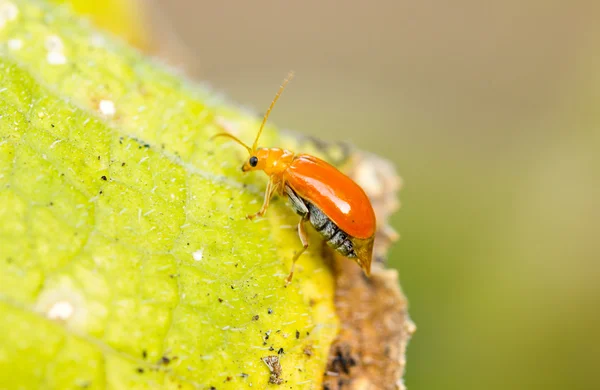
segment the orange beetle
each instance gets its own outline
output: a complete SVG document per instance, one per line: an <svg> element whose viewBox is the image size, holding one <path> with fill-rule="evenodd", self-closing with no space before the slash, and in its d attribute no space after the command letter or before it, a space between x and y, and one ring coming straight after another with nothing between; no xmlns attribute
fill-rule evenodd
<svg viewBox="0 0 600 390"><path fill-rule="evenodd" d="M226 132L217 134L213 138L221 136L230 138L246 148L250 156L241 168L243 172L262 170L269 178L263 205L257 213L246 216L250 219L264 215L274 194L287 195L293 209L302 217L297 228L303 248L295 254L287 283L291 282L296 261L308 246L308 240L304 224L307 220L323 236L328 245L346 257L354 259L368 276L370 272L376 223L375 214L370 201L363 189L350 178L325 161L307 154L296 154L287 150L276 148L258 148L257 144L269 114L286 86L293 76L292 71L282 84L265 115L253 145L252 149L236 137Z"/></svg>

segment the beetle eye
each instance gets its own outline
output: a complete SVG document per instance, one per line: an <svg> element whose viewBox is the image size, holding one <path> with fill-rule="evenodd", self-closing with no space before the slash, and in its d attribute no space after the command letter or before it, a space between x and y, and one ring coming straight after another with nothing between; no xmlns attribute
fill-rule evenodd
<svg viewBox="0 0 600 390"><path fill-rule="evenodd" d="M250 166L255 167L256 167L256 166L258 162L258 158L256 156L252 156L249 160L249 162Z"/></svg>

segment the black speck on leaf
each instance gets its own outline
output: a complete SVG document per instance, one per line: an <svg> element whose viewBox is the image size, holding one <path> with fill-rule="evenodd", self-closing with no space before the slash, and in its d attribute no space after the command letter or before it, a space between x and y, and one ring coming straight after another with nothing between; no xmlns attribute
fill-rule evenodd
<svg viewBox="0 0 600 390"><path fill-rule="evenodd" d="M101 179L104 181L107 181L107 176L103 175L102 177L101 175Z"/></svg>

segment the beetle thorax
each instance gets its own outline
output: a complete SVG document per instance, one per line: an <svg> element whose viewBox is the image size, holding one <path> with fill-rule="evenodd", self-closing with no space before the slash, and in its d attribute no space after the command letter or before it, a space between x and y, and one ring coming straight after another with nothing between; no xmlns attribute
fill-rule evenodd
<svg viewBox="0 0 600 390"><path fill-rule="evenodd" d="M277 148L259 148L256 153L259 162L257 168L263 170L268 176L277 175L281 175L289 166L291 164L295 154L288 150Z"/></svg>

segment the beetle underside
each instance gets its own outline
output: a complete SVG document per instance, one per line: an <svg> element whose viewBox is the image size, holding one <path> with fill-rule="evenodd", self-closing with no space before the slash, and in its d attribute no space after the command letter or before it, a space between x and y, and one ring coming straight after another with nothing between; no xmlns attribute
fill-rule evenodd
<svg viewBox="0 0 600 390"><path fill-rule="evenodd" d="M346 257L351 258L357 258L351 238L348 234L343 231L315 205L299 196L288 186L284 189L290 200L292 207L296 213L310 221L315 230L321 234L326 241L327 245L333 248Z"/></svg>

